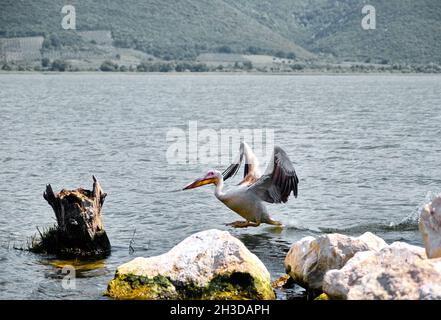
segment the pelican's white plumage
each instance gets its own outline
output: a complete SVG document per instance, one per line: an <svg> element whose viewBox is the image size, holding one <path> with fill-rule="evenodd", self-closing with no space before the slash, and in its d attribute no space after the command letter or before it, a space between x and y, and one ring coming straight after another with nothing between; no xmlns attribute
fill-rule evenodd
<svg viewBox="0 0 441 320"><path fill-rule="evenodd" d="M236 227L240 227L257 226L261 223L280 225L281 223L274 220L270 217L264 202L273 203L286 203L292 192L296 198L298 193L298 185L299 181L294 168L288 156L283 149L277 146L275 148L270 162L263 176L259 169L259 163L257 158L247 143L242 142L240 146L240 151L237 160L230 165L222 174L216 170L211 170L203 177L186 186L184 189L192 189L203 185L212 183L216 185L215 192L215 196L229 208L247 220L245 221L236 221L229 225ZM244 161L244 176L242 181L236 186L224 192L224 181L234 176L238 171Z"/></svg>

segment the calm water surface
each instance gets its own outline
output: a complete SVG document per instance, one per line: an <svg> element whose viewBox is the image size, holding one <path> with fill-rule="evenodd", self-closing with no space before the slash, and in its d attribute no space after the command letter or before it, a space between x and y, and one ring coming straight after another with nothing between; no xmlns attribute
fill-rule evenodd
<svg viewBox="0 0 441 320"><path fill-rule="evenodd" d="M0 299L100 299L117 266L137 256L149 256L164 253L184 238L198 231L214 228L230 231L264 262L275 279L284 273L283 259L291 244L302 237L327 232L339 232L356 236L370 230L389 242L400 240L421 245L417 224L419 207L441 190L441 144L441 78L436 76L315 76L153 75L102 74L4 75L0 76L0 277ZM185 192L173 192L208 170L204 164L171 165L166 162L166 134L172 127L186 130L189 120L197 120L200 128L270 128L275 130L275 141L290 154L300 178L299 198L284 205L270 205L270 212L287 226L281 231L265 225L255 229L233 230L224 225L239 218L214 198L212 186ZM51 183L55 189L83 187L92 188L91 174L97 175L108 195L104 208L104 223L113 247L112 256L92 266L78 266L76 289L62 290L60 269L52 257L33 254L13 249L22 245L40 229L54 224L54 214L42 197L46 184ZM135 230L133 256L129 252L129 245ZM286 292L278 292L278 299L290 298Z"/></svg>

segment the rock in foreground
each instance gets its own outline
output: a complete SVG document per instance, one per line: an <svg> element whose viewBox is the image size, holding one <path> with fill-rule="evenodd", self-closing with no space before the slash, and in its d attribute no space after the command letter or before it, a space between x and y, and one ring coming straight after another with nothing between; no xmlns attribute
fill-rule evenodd
<svg viewBox="0 0 441 320"><path fill-rule="evenodd" d="M372 300L413 299L441 299L441 259L427 259L423 248L400 242L396 242L378 252L373 251L359 252L340 270L331 270L325 275L323 283L323 291L334 299L347 299L352 300L367 299Z"/></svg>
<svg viewBox="0 0 441 320"><path fill-rule="evenodd" d="M332 234L322 235L317 238L311 237L306 237L297 242L292 246L285 259L285 267L288 274L292 277L295 282L308 289L313 290L322 290L322 283L325 273L329 270L342 268L348 260L354 256L356 252L371 250L378 251L387 246L384 240L367 231L366 233L357 238L339 234Z"/></svg>
<svg viewBox="0 0 441 320"><path fill-rule="evenodd" d="M213 230L207 230L195 234L187 238L163 255L146 258L139 257L117 268L115 277L109 284L106 294L116 299L274 299L275 295L271 285L269 272L260 260L246 248L242 242L225 231Z"/></svg>
<svg viewBox="0 0 441 320"><path fill-rule="evenodd" d="M427 256L430 258L441 258L441 196L439 196L424 207L421 213L419 224L419 229L422 234L424 243L426 250Z"/></svg>

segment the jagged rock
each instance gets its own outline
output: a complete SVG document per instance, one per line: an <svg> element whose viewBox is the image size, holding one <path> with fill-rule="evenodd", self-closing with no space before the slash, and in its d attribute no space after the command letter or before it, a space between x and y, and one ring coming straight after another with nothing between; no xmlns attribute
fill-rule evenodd
<svg viewBox="0 0 441 320"><path fill-rule="evenodd" d="M309 236L303 238L292 246L287 255L285 261L285 267L288 274L292 277L295 282L308 289L315 290L321 290L323 277L328 270L342 268L348 260L354 256L354 254L360 251L373 250L377 251L388 245L383 240L368 231L359 237L354 237L338 234L332 234L322 235L316 238Z"/></svg>
<svg viewBox="0 0 441 320"><path fill-rule="evenodd" d="M386 300L397 299L439 299L441 295L441 259L427 259L424 249L401 242L396 242L377 252L373 251L357 252L353 258L348 261L344 267L339 270L331 270L326 273L323 282L323 291L333 299L347 299L351 300L366 299L382 299Z"/></svg>
<svg viewBox="0 0 441 320"><path fill-rule="evenodd" d="M439 196L424 207L421 213L419 224L419 229L422 234L427 256L430 258L437 258L441 257L441 196Z"/></svg>
<svg viewBox="0 0 441 320"><path fill-rule="evenodd" d="M114 278L109 284L106 294L116 299L274 299L275 297L271 284L269 272L260 260L246 248L242 242L225 231L213 230L207 230L195 234L187 238L163 255L146 258L139 257L118 267Z"/></svg>

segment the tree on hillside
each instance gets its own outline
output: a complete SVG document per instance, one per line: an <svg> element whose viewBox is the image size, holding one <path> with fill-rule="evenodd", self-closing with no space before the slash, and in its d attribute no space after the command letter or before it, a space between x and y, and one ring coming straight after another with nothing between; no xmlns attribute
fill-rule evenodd
<svg viewBox="0 0 441 320"><path fill-rule="evenodd" d="M11 71L12 69L12 68L9 64L5 63L2 67L2 70L7 71Z"/></svg>
<svg viewBox="0 0 441 320"><path fill-rule="evenodd" d="M176 64L175 71L178 72L183 72L187 70L191 70L192 66L191 64L183 62Z"/></svg>
<svg viewBox="0 0 441 320"><path fill-rule="evenodd" d="M254 55L255 55L259 54L261 50L258 48L254 46L249 46L247 50L248 53Z"/></svg>
<svg viewBox="0 0 441 320"><path fill-rule="evenodd" d="M43 58L41 62L42 66L42 67L46 68L50 65L50 61L49 58L45 57L46 58Z"/></svg>
<svg viewBox="0 0 441 320"><path fill-rule="evenodd" d="M250 61L245 61L247 62L243 62L243 68L246 70L252 70L253 68L252 62Z"/></svg>
<svg viewBox="0 0 441 320"><path fill-rule="evenodd" d="M161 64L159 68L159 72L169 72L173 70L172 66L169 64Z"/></svg>
<svg viewBox="0 0 441 320"><path fill-rule="evenodd" d="M196 66L195 64L191 70L193 72L208 72L210 70L209 67L205 64L196 64Z"/></svg>
<svg viewBox="0 0 441 320"><path fill-rule="evenodd" d="M106 60L101 64L100 69L100 70L104 72L108 72L117 71L118 69L118 64L114 63L113 62L109 60Z"/></svg>
<svg viewBox="0 0 441 320"><path fill-rule="evenodd" d="M287 56L285 52L281 51L277 51L275 54L276 57L284 59L285 58L287 58Z"/></svg>
<svg viewBox="0 0 441 320"><path fill-rule="evenodd" d="M53 61L51 65L51 71L58 71L63 72L69 69L70 67L70 66L66 61L57 59Z"/></svg>
<svg viewBox="0 0 441 320"><path fill-rule="evenodd" d="M43 48L48 49L61 47L61 41L58 35L56 34L52 34L48 36L45 36L43 43Z"/></svg>
<svg viewBox="0 0 441 320"><path fill-rule="evenodd" d="M232 53L233 51L229 46L225 45L224 46L218 47L217 50L218 53Z"/></svg>
<svg viewBox="0 0 441 320"><path fill-rule="evenodd" d="M288 58L286 59L295 60L296 58L296 54L293 52L289 52L291 53L288 53L286 57Z"/></svg>

